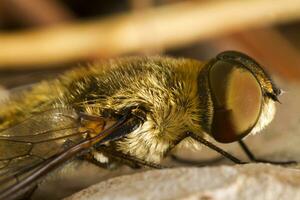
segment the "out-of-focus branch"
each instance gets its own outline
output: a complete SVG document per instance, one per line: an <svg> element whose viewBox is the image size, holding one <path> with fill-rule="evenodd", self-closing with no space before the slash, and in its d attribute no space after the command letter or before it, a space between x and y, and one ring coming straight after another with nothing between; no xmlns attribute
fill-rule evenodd
<svg viewBox="0 0 300 200"><path fill-rule="evenodd" d="M133 12L142 12L148 10L155 6L155 4L154 0L142 0L144 1L138 0L129 0L132 13ZM154 48L146 48L138 52L138 55L142 55L146 56L162 54L164 50L163 48L157 46Z"/></svg>
<svg viewBox="0 0 300 200"><path fill-rule="evenodd" d="M53 0L47 1L49 0L33 0L27 1L29 0L2 0L1 4L2 6L2 11L11 17L12 17L27 24L34 25L46 25L58 23L67 21L72 19L72 13L58 1Z"/></svg>
<svg viewBox="0 0 300 200"><path fill-rule="evenodd" d="M22 65L24 67L33 65L40 67L44 64L52 64L66 62L94 57L101 57L113 56L145 49L150 49L158 47L175 47L196 41L203 40L224 34L248 28L269 25L275 23L282 23L300 18L300 0L294 0L276 1L272 0L254 0L250 1L215 1L207 3L187 2L152 9L138 13L126 14L112 17L108 19L91 21L89 22L66 25L37 30L18 33L4 33L0 34L0 68L14 67Z"/></svg>
<svg viewBox="0 0 300 200"><path fill-rule="evenodd" d="M142 0L144 1L138 0L130 0L129 3L130 1L131 8L133 11L137 11L141 10L143 11L148 8L152 8L150 7L154 6L154 0Z"/></svg>

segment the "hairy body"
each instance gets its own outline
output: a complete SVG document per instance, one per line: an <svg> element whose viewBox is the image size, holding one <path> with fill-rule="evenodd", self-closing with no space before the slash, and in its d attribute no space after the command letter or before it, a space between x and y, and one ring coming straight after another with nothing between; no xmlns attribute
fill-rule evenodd
<svg viewBox="0 0 300 200"><path fill-rule="evenodd" d="M112 144L113 148L125 154L150 162L159 163L166 153L178 143L182 138L181 134L187 131L192 131L204 137L199 116L201 112L198 95L197 82L198 74L202 67L202 63L194 60L166 58L155 57L150 59L146 58L126 58L102 63L94 64L88 67L78 69L67 73L56 80L41 83L34 86L26 92L18 94L18 98L15 98L7 103L0 112L0 118L4 123L0 124L0 128L6 128L21 121L30 115L55 108L70 107L74 108L78 111L92 115L112 118L114 114L121 114L127 109L134 107L141 110L141 117L145 118L145 122L125 138ZM103 162L109 161L102 155L95 151L94 155L97 160Z"/></svg>
<svg viewBox="0 0 300 200"><path fill-rule="evenodd" d="M224 143L238 142L252 161L259 162L269 162L268 161L256 159L251 153L242 140L247 135L257 133L272 121L275 111L274 103L279 99L280 91L258 63L246 55L238 52L230 51L221 53L207 62L201 62L189 59L178 59L166 57L133 57L110 60L93 64L89 66L69 71L56 79L38 83L24 90L19 90L11 95L9 100L1 105L0 120L0 199L16 198L35 188L35 183L42 177L59 168L56 172L66 172L75 166L79 166L76 161L85 160L103 167L109 167L111 163L122 163L134 167L143 165L159 168L161 160L174 148L184 144L190 147L195 147L202 143L236 163L243 163L242 161L209 142L206 138L210 136L217 141ZM285 162L276 162L280 165Z"/></svg>

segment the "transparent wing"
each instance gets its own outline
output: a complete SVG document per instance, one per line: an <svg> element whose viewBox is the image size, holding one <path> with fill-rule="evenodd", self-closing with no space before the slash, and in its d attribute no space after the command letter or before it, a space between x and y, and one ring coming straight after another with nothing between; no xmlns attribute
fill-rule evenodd
<svg viewBox="0 0 300 200"><path fill-rule="evenodd" d="M114 140L123 137L134 130L141 121L137 118L130 115L126 115L119 119L112 125L107 128L100 130L94 137L86 137L83 132L78 131L79 126L77 114L73 110L63 109L54 109L56 110L47 111L37 114L17 125L0 133L0 147L2 167L0 173L0 199L13 199L20 198L37 180L57 167L61 164L72 158L80 153L88 152L90 147L99 145L108 140ZM92 116L86 116L86 120L95 120L98 122L104 119ZM72 145L65 146L69 140Z"/></svg>
<svg viewBox="0 0 300 200"><path fill-rule="evenodd" d="M18 176L32 169L52 156L57 154L67 148L69 143L76 143L84 139L84 134L78 131L79 124L78 121L78 116L74 110L65 108L58 109L54 109L35 114L22 122L10 128L0 131L0 191L5 188L19 181L20 177Z"/></svg>

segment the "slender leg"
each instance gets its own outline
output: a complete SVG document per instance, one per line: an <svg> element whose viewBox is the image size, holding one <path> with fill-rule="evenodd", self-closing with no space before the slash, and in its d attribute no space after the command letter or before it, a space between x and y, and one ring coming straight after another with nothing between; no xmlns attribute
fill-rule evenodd
<svg viewBox="0 0 300 200"><path fill-rule="evenodd" d="M137 165L142 166L146 166L148 167L157 169L168 168L168 167L160 165L161 164L158 164L146 161L130 156L126 154L124 154L120 152L114 151L115 152L111 152L111 156L112 155L126 162L126 161L130 161L136 164Z"/></svg>
<svg viewBox="0 0 300 200"><path fill-rule="evenodd" d="M171 153L170 155L169 152L173 151L171 150L175 147L184 139L189 136L184 135L184 136L180 138L172 145L170 147L167 151L166 155L168 156L168 153L170 157L173 161L174 161L178 163L185 164L185 165L200 166L205 166L214 164L224 159L224 157L220 157L207 160L192 160L181 158Z"/></svg>
<svg viewBox="0 0 300 200"><path fill-rule="evenodd" d="M254 156L254 155L247 146L241 139L239 142L239 143L241 147L249 159L254 162L258 162L274 164L279 165L286 165L295 164L298 162L294 161L271 161L263 159L259 159Z"/></svg>
<svg viewBox="0 0 300 200"><path fill-rule="evenodd" d="M102 163L95 159L93 155L90 153L88 154L87 154L83 156L79 157L81 159L85 161L87 161L92 164L96 165L98 167L111 170L116 169L117 166L113 165L109 163Z"/></svg>
<svg viewBox="0 0 300 200"><path fill-rule="evenodd" d="M194 134L194 133L189 132L188 135L189 136L190 136L194 139L203 144L219 153L230 160L237 164L245 164L245 162L243 162L239 159L232 155L222 149L211 143L203 138L199 136Z"/></svg>
<svg viewBox="0 0 300 200"><path fill-rule="evenodd" d="M21 199L26 200L31 200L32 198L32 196L37 189L38 187L38 185L34 185L30 187L31 188L27 190L24 194Z"/></svg>
<svg viewBox="0 0 300 200"><path fill-rule="evenodd" d="M109 148L102 146L98 148L98 150L105 153L108 157L116 160L129 166L133 168L138 168L141 166L146 166L152 168L160 169L169 167L164 166L154 163L149 162L133 157L129 155L124 154L121 152L116 151L112 148ZM90 159L86 159L89 161L99 166L98 161L97 161L89 156Z"/></svg>

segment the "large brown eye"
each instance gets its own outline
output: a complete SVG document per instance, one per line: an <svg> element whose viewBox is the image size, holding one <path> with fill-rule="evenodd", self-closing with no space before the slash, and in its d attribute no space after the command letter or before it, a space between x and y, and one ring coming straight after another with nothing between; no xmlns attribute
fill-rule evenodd
<svg viewBox="0 0 300 200"><path fill-rule="evenodd" d="M258 82L251 72L237 64L230 63L223 61L216 61L211 68L209 72L209 81L214 109L211 131L212 136L219 142L227 143L236 141L248 134L255 125L259 117L261 111L262 97L262 93L261 88Z"/></svg>

